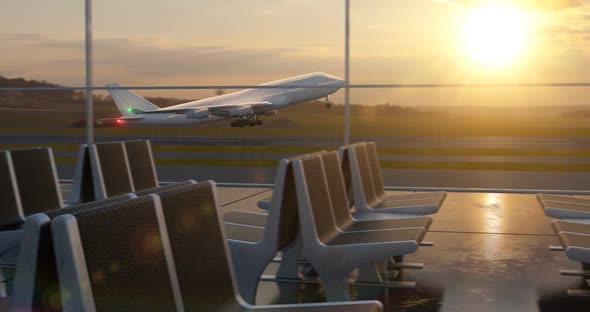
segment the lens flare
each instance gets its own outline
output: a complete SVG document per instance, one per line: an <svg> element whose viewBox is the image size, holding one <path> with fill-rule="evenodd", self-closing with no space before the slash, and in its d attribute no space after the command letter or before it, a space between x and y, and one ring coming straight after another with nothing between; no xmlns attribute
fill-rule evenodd
<svg viewBox="0 0 590 312"><path fill-rule="evenodd" d="M491 4L474 8L469 11L465 19L464 34L465 50L472 60L483 65L500 65L512 62L519 56L524 48L526 39L527 18L525 13L517 8L509 5Z"/></svg>

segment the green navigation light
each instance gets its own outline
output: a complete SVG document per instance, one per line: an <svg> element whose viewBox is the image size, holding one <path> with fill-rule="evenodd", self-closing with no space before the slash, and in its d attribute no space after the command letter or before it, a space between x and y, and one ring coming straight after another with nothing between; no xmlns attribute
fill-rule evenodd
<svg viewBox="0 0 590 312"><path fill-rule="evenodd" d="M134 109L130 107L128 108L127 109L128 112L133 112Z"/></svg>

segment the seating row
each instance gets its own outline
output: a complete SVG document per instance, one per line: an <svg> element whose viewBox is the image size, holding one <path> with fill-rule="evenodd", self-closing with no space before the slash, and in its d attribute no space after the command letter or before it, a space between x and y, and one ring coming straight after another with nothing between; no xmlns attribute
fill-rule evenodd
<svg viewBox="0 0 590 312"><path fill-rule="evenodd" d="M35 215L27 219L23 244L27 244L30 255L21 254L16 280L13 307L15 311L30 311L49 308L54 310L73 311L247 311L251 310L282 311L381 311L381 304L376 301L345 303L262 306L252 306L243 302L235 290L232 266L222 225L213 182L186 182L150 190L153 194L139 196L130 194Z"/></svg>
<svg viewBox="0 0 590 312"><path fill-rule="evenodd" d="M72 197L70 201L74 203L81 203L110 197L158 186L158 179L150 143L148 140L130 140L132 141L98 143L89 145L81 144L77 163Z"/></svg>
<svg viewBox="0 0 590 312"><path fill-rule="evenodd" d="M89 146L82 146L77 175L86 179L77 179L76 187L83 196L74 196L77 200L63 200L52 149L45 147L0 151L0 187L4 190L0 194L0 238L1 270L0 296L5 296L10 292L11 276L14 272L17 257L20 251L19 244L22 233L23 222L27 217L38 213L62 208L76 201L88 201L94 199L96 191L104 198L108 193L99 191L113 185L122 185L121 181L125 181L125 171L133 180L127 179L129 186L109 193L122 194L136 190L157 186L157 178L149 141L141 140L122 142L100 143ZM133 182L142 188L131 187ZM129 170L119 170L121 166Z"/></svg>
<svg viewBox="0 0 590 312"><path fill-rule="evenodd" d="M437 213L446 197L446 192L417 192L409 194L386 194L376 146L376 142L360 142L338 148L341 161L341 167L345 186L351 207L355 205L354 217L360 219L390 218L389 213L394 213L401 217L405 214L410 217L415 214L422 215ZM263 209L270 207L270 198L259 201L258 206ZM372 212L383 212L387 214L376 214Z"/></svg>
<svg viewBox="0 0 590 312"><path fill-rule="evenodd" d="M555 219L552 223L553 229L558 236L562 247L553 247L554 250L564 250L567 257L575 261L580 262L582 266L582 270L569 270L563 269L559 271L563 275L590 277L590 199L570 196L546 194L539 194L537 197L546 215ZM586 289L569 289L567 293L571 296L582 296L586 297L590 296L590 290Z"/></svg>
<svg viewBox="0 0 590 312"><path fill-rule="evenodd" d="M213 184L199 184L199 188L212 194L164 199L164 193L196 183L192 181L159 187L150 147L148 141L135 141L127 147L128 142L101 143L81 147L74 196L80 204L63 207L51 149L43 149L35 155L45 155L45 167L36 159L28 159L28 163L37 163L41 168L28 167L34 176L44 168L51 168L39 182L52 181L51 187L41 187L46 192L56 194L55 206L49 206L46 201L38 210L29 210L24 224L15 275L14 307L16 311L48 310L130 310L164 306L178 310L226 310L222 302L252 310L260 275L280 250L284 253L279 274L292 277L303 257L318 272L329 301L348 301L348 276L353 269L359 268L359 281L382 282L380 271L387 259L415 252L422 241L431 222L430 218L420 216L440 209L425 209L418 194L402 195L386 202L403 202L416 206L414 213L396 210L386 213L366 211L365 214L384 215L376 218L355 218L359 212L351 212L344 168L354 168L350 177L369 169L369 158L355 158L356 153L370 153L370 143L349 146L352 162L357 162L357 167L342 165L337 152L321 152L280 161L270 208L267 214L236 212L228 214L222 228L216 230L209 227L220 223ZM203 278L195 275L204 263L208 263L200 274L206 274L210 268L230 271L219 291L210 282L222 276ZM159 245L154 231L146 228L148 213L144 216L134 215L131 203L140 203L144 212L154 210L159 232ZM226 235L230 253L208 255L209 251L226 244L224 239L216 246L211 246L210 231L219 231L222 239ZM170 280L171 289L166 299L158 299L161 293L153 293L151 298L142 297L155 290L143 284L155 284L156 279L161 282ZM358 305L338 305L338 310L379 311L380 304L363 303ZM439 206L444 198L444 193L425 194L426 199L434 199ZM145 264L159 257L158 267L148 269ZM373 180L358 178L361 184L376 186ZM158 248L163 253L156 257L148 253ZM228 295L216 304L211 297ZM216 220L202 221L204 212ZM132 225L143 229L126 230L127 222ZM150 275L152 269L156 275L144 280L143 273ZM255 308L283 310L280 306ZM18 169L7 162L8 171ZM158 197L165 211L159 212ZM228 287L233 287L234 282L240 295ZM315 306L299 306L307 311ZM147 199L145 194L158 194ZM165 248L167 239L171 247ZM373 172L371 178L380 176Z"/></svg>
<svg viewBox="0 0 590 312"><path fill-rule="evenodd" d="M72 199L67 202L71 203L85 202L110 197L157 186L157 178L150 145L148 140L133 140L135 141L99 143L88 146L82 144L76 172L76 177ZM27 216L40 212L61 208L67 204L63 201L57 172L52 149L45 147L0 151L0 185L4 191L0 195L0 231L19 229Z"/></svg>
<svg viewBox="0 0 590 312"><path fill-rule="evenodd" d="M338 152L322 152L281 160L275 180L272 198L259 205L267 209L268 213L255 213L247 211L233 211L223 215L236 270L240 291L246 301L254 304L259 280L265 268L280 250L283 254L277 278L298 279L298 265L303 257L317 271L325 289L328 300L348 300L348 277L352 270L359 268L359 281L376 283L383 282L380 272L384 260L394 256L400 261L402 256L416 251L431 223L431 218L420 216L436 212L444 199L445 193L414 194L394 196L389 195L387 203L404 203L409 206L400 205L384 214L380 208L371 208L361 211L351 212L345 174L353 181L366 189L374 185L369 175L364 175L369 171L367 158L355 157L360 153L366 153L367 148L375 144L356 144L342 148L339 155L345 155L349 163L341 164ZM425 209L424 199L433 199L430 203L434 208ZM379 167L375 160L377 168L373 175L378 177ZM355 176L366 176L363 182ZM404 209L400 215L398 207ZM412 210L409 205L414 205Z"/></svg>

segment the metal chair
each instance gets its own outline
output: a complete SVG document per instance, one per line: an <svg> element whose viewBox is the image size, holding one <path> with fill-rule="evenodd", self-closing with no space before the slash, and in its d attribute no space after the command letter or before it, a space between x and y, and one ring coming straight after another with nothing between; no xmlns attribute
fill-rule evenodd
<svg viewBox="0 0 590 312"><path fill-rule="evenodd" d="M51 220L61 215L94 208L105 205L122 201L136 197L134 194L127 194L99 201L91 202L83 204L75 205L60 209L32 215L27 218L24 225L21 242L21 251L18 257L14 282L14 291L12 297L12 311L61 311L62 307L59 285L57 277L57 268L55 258L51 227Z"/></svg>
<svg viewBox="0 0 590 312"><path fill-rule="evenodd" d="M303 253L305 257L318 273L323 283L328 301L348 300L348 277L353 269L395 256L409 254L415 252L424 236L426 230L420 228L383 230L379 231L347 232L339 231L334 220L328 189L321 156L317 156L293 161L300 229L303 242Z"/></svg>
<svg viewBox="0 0 590 312"><path fill-rule="evenodd" d="M93 186L96 199L102 199L127 193L134 192L135 190L125 147L123 142L110 142L106 143L97 143L88 146L91 162Z"/></svg>
<svg viewBox="0 0 590 312"><path fill-rule="evenodd" d="M337 152L330 152L325 154L321 155L325 175L328 188L328 192L336 225L342 232L354 232L401 228L420 228L427 230L433 221L429 217L422 217L382 220L358 220L353 217L350 210L340 164Z"/></svg>
<svg viewBox="0 0 590 312"><path fill-rule="evenodd" d="M559 232L558 235L562 245L565 249L566 256L572 260L580 262L582 265L582 270L571 270L561 269L559 274L569 276L578 276L586 278L590 278L590 235L588 234L590 231L590 224L579 224L577 230L579 230L583 233L577 233L566 231ZM590 290L586 289L568 289L568 295L578 297L590 297ZM571 226L567 230L574 230Z"/></svg>
<svg viewBox="0 0 590 312"><path fill-rule="evenodd" d="M21 218L25 218L36 213L63 208L62 196L59 185L57 172L53 155L52 148L43 148L18 149L9 151L10 157L12 161L14 177L16 184L12 189L12 191L18 191L18 194L11 194L11 188L7 185L6 192L6 199L8 206L15 205L10 209L15 209L19 210L17 202L20 202ZM0 234L1 248L3 248L2 266L7 267L16 265L18 255L21 249L19 245L19 240L22 233L22 229L11 231ZM8 156L4 154L6 161ZM5 166L10 162L4 162ZM16 217L13 221L19 221ZM10 183L7 179L5 182ZM13 198L8 197L18 196Z"/></svg>
<svg viewBox="0 0 590 312"><path fill-rule="evenodd" d="M96 200L96 197L94 189L94 181L92 172L92 168L89 149L87 144L81 144L79 149L78 158L75 169L74 180L71 197L68 202L70 204L74 204L90 202Z"/></svg>
<svg viewBox="0 0 590 312"><path fill-rule="evenodd" d="M134 187L136 190L140 190L152 188L159 186L157 173L150 142L149 140L133 140L129 141L124 141L125 148L128 160Z"/></svg>
<svg viewBox="0 0 590 312"><path fill-rule="evenodd" d="M164 208L163 213L168 229L174 263L178 274L179 286L183 299L185 311L274 311L368 311L381 311L381 305L376 301L332 304L315 304L260 306L253 306L243 301L237 290L234 268L239 268L240 264L232 265L232 261L244 261L244 257L240 258L229 254L228 242L217 204L215 190L213 182L205 182L159 193ZM279 248L284 244L288 245L293 239L293 231L297 223L296 209L283 209L280 214L273 214L268 217L279 221L275 233L279 234L275 239L277 244L274 248ZM283 201L289 201L293 199L292 195L283 196ZM190 220L190 222L177 222L181 218ZM283 160L281 164L287 168L288 161ZM284 170L285 175L290 176L289 170ZM267 229L274 225L269 222ZM233 240L229 240L230 246Z"/></svg>
<svg viewBox="0 0 590 312"><path fill-rule="evenodd" d="M350 210L339 158L337 152L332 152L321 155L324 167L324 171L328 187L335 223L339 230L346 232L356 232L380 230L408 228L420 228L427 231L433 221L429 217L422 217L386 219L369 220L363 219L359 220L354 218ZM380 270L384 272L386 267L384 263L374 263L368 266L360 268L357 281L379 283L383 282L380 272L375 269L376 265ZM423 268L423 264L419 263L403 263L403 256L390 259L389 267L400 268L408 268L419 269ZM421 245L425 244L430 246L430 243L421 242Z"/></svg>
<svg viewBox="0 0 590 312"><path fill-rule="evenodd" d="M443 201L446 197L446 192L417 192L409 194L386 194L384 185L382 172L379 163L379 159L375 142L367 142L365 145L370 170L376 199L381 202L385 202L405 200L413 200L435 198Z"/></svg>
<svg viewBox="0 0 590 312"><path fill-rule="evenodd" d="M63 206L62 198L59 186L58 177L52 150L52 148L41 148L10 150L10 152L14 169L24 215L26 216L41 212L62 208Z"/></svg>
<svg viewBox="0 0 590 312"><path fill-rule="evenodd" d="M64 312L75 311L182 311L182 299L178 289L178 280L172 259L167 231L159 198L155 194L143 197L59 216L51 222L63 308ZM198 260L193 264L198 267Z"/></svg>
<svg viewBox="0 0 590 312"><path fill-rule="evenodd" d="M445 197L426 198L390 201L380 201L376 196L367 154L364 144L357 144L347 149L349 160L352 191L354 199L354 204L356 211L365 212L372 212L391 213L411 215L426 215L438 212ZM340 153L344 153L343 149Z"/></svg>
<svg viewBox="0 0 590 312"><path fill-rule="evenodd" d="M11 156L9 151L0 151L0 187L2 191L0 194L0 230L0 234L6 231L20 228L24 220L25 216L22 206L12 160Z"/></svg>
<svg viewBox="0 0 590 312"><path fill-rule="evenodd" d="M257 201L257 207L263 210L268 210L271 206L271 197L270 197ZM294 156L286 159L290 160L304 156L312 156L322 154L326 152L327 151L322 150L316 152Z"/></svg>
<svg viewBox="0 0 590 312"><path fill-rule="evenodd" d="M291 164L293 160L307 158L306 154L281 160L276 173L271 205L266 216L259 214L240 212L235 212L224 220L231 253L241 296L248 302L254 304L258 282L266 267L279 251L285 251L281 260L282 267L277 275L285 277L296 277L297 268L300 255L297 235L298 227L295 189ZM264 218L265 220L263 227L257 227ZM229 222L233 218L237 219L235 223Z"/></svg>
<svg viewBox="0 0 590 312"><path fill-rule="evenodd" d="M567 220L582 222L590 222L590 199L556 195L542 194L538 194L537 198L546 215L553 218Z"/></svg>

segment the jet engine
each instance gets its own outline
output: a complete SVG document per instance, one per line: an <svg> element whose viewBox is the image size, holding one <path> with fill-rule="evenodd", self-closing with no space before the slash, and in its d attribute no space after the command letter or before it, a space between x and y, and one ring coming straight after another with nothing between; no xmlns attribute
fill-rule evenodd
<svg viewBox="0 0 590 312"><path fill-rule="evenodd" d="M199 110L192 110L187 112L186 114L187 118L199 119L203 119L211 117L208 109L201 109Z"/></svg>
<svg viewBox="0 0 590 312"><path fill-rule="evenodd" d="M247 116L253 114L253 108L250 106L234 106L232 107L228 107L223 109L217 110L214 111L213 114L218 116L225 117L242 117Z"/></svg>

